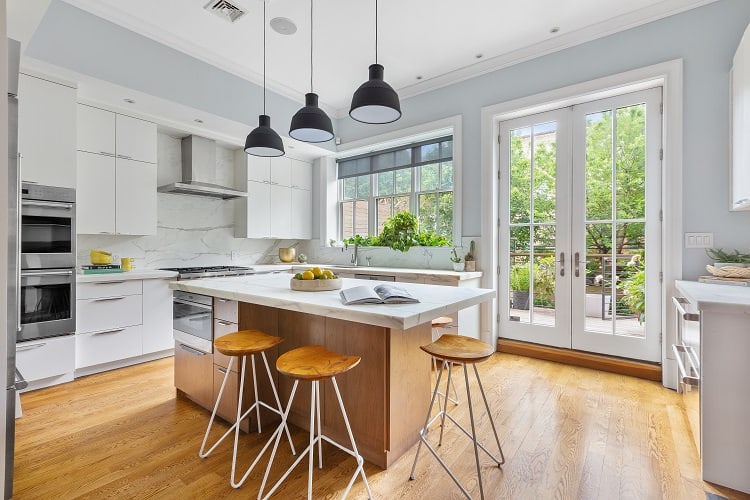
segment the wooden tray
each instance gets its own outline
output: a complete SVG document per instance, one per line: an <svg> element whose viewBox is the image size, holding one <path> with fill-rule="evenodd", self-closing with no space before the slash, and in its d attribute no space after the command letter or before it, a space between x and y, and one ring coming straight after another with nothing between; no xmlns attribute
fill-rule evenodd
<svg viewBox="0 0 750 500"><path fill-rule="evenodd" d="M750 268L729 266L718 268L707 264L706 268L712 275L720 277L735 278L750 278Z"/></svg>
<svg viewBox="0 0 750 500"><path fill-rule="evenodd" d="M298 291L306 291L310 292L323 291L337 290L342 288L343 279L339 278L323 280L300 280L292 278L290 281L290 289Z"/></svg>

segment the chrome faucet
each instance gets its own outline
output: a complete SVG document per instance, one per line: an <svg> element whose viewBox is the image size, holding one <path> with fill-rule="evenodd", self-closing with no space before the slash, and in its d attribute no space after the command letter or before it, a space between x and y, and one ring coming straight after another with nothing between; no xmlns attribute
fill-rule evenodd
<svg viewBox="0 0 750 500"><path fill-rule="evenodd" d="M358 266L358 243L354 242L354 250L350 261L354 266Z"/></svg>

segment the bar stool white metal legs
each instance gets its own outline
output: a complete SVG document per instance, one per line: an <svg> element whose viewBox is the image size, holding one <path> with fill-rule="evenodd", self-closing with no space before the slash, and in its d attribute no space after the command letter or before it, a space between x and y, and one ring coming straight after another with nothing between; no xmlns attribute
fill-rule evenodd
<svg viewBox="0 0 750 500"><path fill-rule="evenodd" d="M326 441L356 458L357 466L342 496L346 497L358 475L361 475L369 499L373 498L364 470L364 460L358 452L346 412L336 380L336 375L342 374L355 367L362 359L358 356L346 356L328 350L322 346L306 346L289 351L281 355L276 362L279 373L293 378L294 382L287 407L282 416L282 422L275 432L275 444L261 486L258 498L267 499L273 494L305 456L309 455L307 499L312 500L313 457L315 446L318 446L318 468L322 468L322 441ZM312 381L310 412L310 424L309 445L263 497L265 487L281 437L282 430L285 426L300 379ZM320 381L330 379L335 391L351 445L350 450L321 433L320 405Z"/></svg>
<svg viewBox="0 0 750 500"><path fill-rule="evenodd" d="M492 346L476 339L457 335L444 334L437 340L421 349L444 363L454 363L463 367L471 426L471 434L440 406L437 414L431 419L432 410L438 394L438 387L442 374L442 370L438 375L438 379L425 420L424 426L420 432L420 440L409 480L414 480L414 473L423 443L467 498L472 498L470 494L439 456L434 448L427 440L428 427L437 420L442 421L438 446L442 444L444 425L446 417L451 421L467 436L473 441L480 496L484 500L484 493L479 458L479 451L480 447L499 467L505 463L505 459L487 400L476 365L477 363L487 360L495 351ZM473 366L475 375L500 455L499 459L492 454L487 448L478 441L477 436L467 368L469 364Z"/></svg>
<svg viewBox="0 0 750 500"><path fill-rule="evenodd" d="M240 423L255 410L256 414L258 432L261 433L260 408L263 407L281 416L283 415L282 408L265 353L269 349L283 342L283 338L269 335L257 330L243 330L220 337L214 341L215 348L220 352L230 357L229 363L199 452L200 458L205 458L210 455L221 442L234 430L235 435L232 460L230 483L233 488L239 488L246 480L263 455L270 444L270 440L257 456L240 480L236 481L237 452L240 428ZM241 363L240 380L236 420L230 428L205 452L208 438L235 359L242 357ZM258 396L258 388L254 357L255 353L260 353L263 360L276 403L276 407L271 406L260 400ZM254 390L254 402L243 414L242 407L247 356L250 356ZM288 428L284 419L281 427L286 433L293 456L295 451Z"/></svg>
<svg viewBox="0 0 750 500"><path fill-rule="evenodd" d="M446 392L438 391L438 403L440 408L444 408L448 400L458 406L459 402L458 395L452 375L452 363L443 363L441 366L441 370L448 368L448 376L446 384ZM453 318L446 316L442 316L432 320L431 324L432 330L432 342L436 341L440 336L440 332L436 329L447 326L453 322ZM438 367L437 358L432 357L433 371L436 375L438 372ZM452 388L453 392L453 397L451 397L449 388Z"/></svg>

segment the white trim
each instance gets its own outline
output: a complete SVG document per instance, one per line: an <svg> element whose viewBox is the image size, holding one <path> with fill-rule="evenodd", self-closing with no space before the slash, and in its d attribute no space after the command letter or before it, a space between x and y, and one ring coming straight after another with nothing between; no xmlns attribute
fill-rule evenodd
<svg viewBox="0 0 750 500"><path fill-rule="evenodd" d="M669 189L670 186L682 186L682 176L683 64L681 58L518 99L485 107L481 109L482 145L482 224L481 255L485 255L489 261L488 271L482 276L482 287L497 289L498 278L496 272L498 261L496 245L498 234L497 222L498 162L499 155L497 139L498 122L517 116L549 110L576 103L609 96L619 91L630 91L658 84L663 86L664 113L663 117L664 151L662 193L664 214L662 248L662 267L663 271L662 302L665 306L662 311L662 355L663 367L672 366L665 361L671 357L667 348L674 340L674 319L672 314L668 314L669 299L674 292L673 283L682 276L682 189ZM497 337L497 301L492 301L492 307L484 308L481 320L482 337L495 341ZM663 383L668 386L673 378L663 370Z"/></svg>
<svg viewBox="0 0 750 500"><path fill-rule="evenodd" d="M337 158L369 153L394 147L403 146L416 142L440 137L446 135L453 135L454 205L454 231L453 238L454 242L460 242L462 237L462 194L463 156L462 115L457 115L409 127L388 132L352 142L340 148L338 152L330 157ZM328 168L325 173L326 177L321 183L321 193L331 192L328 186L336 181L335 168L332 173ZM328 237L321 226L321 235L323 247L327 245ZM329 204L323 199L320 204L321 209ZM321 169L321 178L324 174L323 168Z"/></svg>

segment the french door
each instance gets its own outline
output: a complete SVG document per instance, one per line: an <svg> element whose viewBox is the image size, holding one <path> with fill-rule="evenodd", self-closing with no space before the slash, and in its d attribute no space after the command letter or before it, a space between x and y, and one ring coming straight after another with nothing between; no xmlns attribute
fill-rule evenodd
<svg viewBox="0 0 750 500"><path fill-rule="evenodd" d="M661 263L661 111L661 88L655 88L510 120L500 123L500 226L498 248L500 263L499 295L499 329L500 337L655 362L661 359L660 331L661 319L660 267Z"/></svg>

